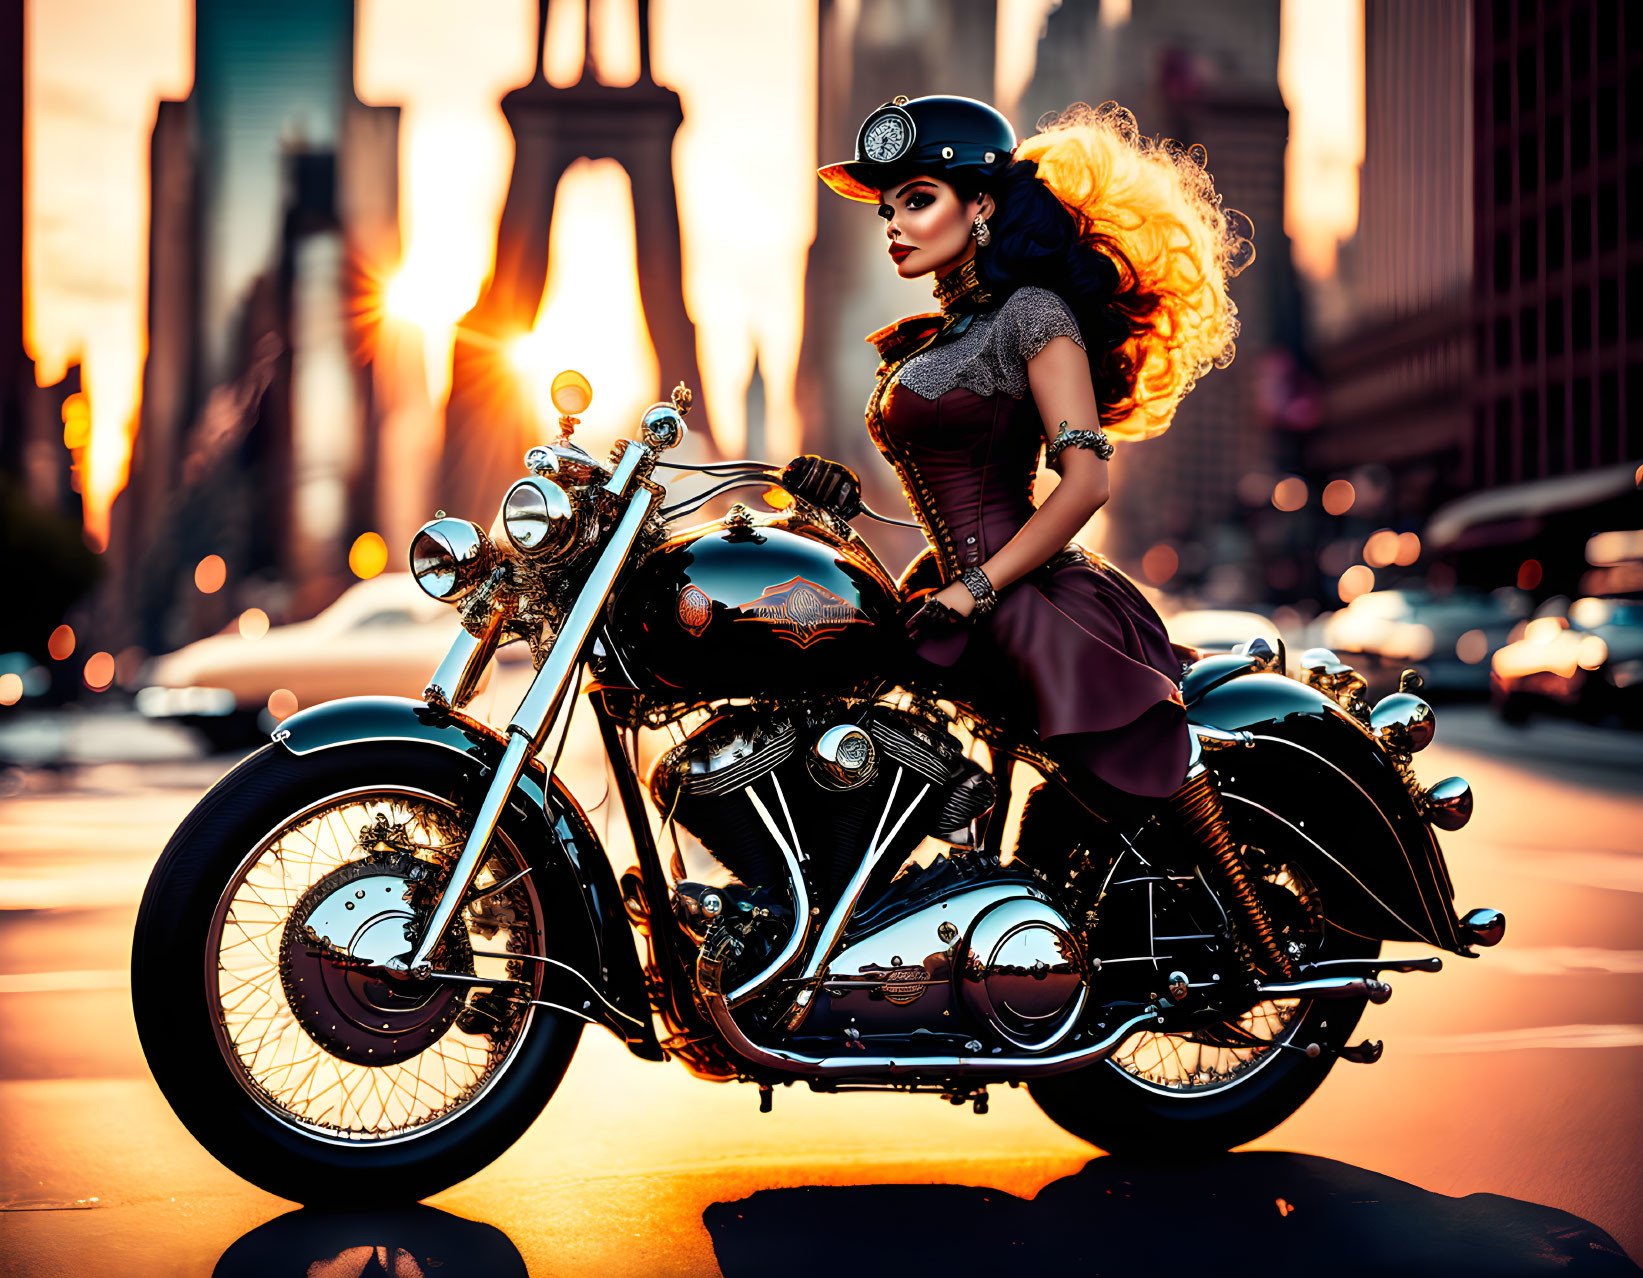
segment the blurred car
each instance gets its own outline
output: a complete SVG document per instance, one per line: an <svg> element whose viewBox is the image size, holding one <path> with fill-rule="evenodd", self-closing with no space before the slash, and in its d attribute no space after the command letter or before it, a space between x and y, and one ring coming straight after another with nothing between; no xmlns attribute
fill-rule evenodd
<svg viewBox="0 0 1643 1278"><path fill-rule="evenodd" d="M175 719L202 731L217 749L246 744L298 708L345 696L392 695L418 699L456 636L459 624L450 607L427 596L406 573L386 573L355 584L310 620L272 627L255 639L241 634L236 625L153 660L146 669L135 707L147 717ZM518 644L501 649L497 659L510 665L529 661L529 650Z"/></svg>
<svg viewBox="0 0 1643 1278"><path fill-rule="evenodd" d="M1486 696L1490 688L1490 655L1507 642L1514 625L1528 614L1527 597L1512 589L1484 593L1462 589L1439 595L1418 589L1390 589L1366 592L1322 620L1321 642L1366 677L1370 699L1396 691L1401 670L1413 666L1424 676L1426 696Z"/></svg>
<svg viewBox="0 0 1643 1278"><path fill-rule="evenodd" d="M1546 610L1514 630L1511 641L1496 653L1491 664L1492 701L1506 722L1521 724L1536 710L1572 715L1595 723L1614 718L1627 727L1643 728L1643 596L1607 596L1578 598L1564 610Z"/></svg>
<svg viewBox="0 0 1643 1278"><path fill-rule="evenodd" d="M1228 652L1236 644L1258 635L1265 637L1276 647L1279 633L1273 622L1259 613L1234 610L1188 609L1164 618L1170 639L1180 645L1195 648L1205 655Z"/></svg>

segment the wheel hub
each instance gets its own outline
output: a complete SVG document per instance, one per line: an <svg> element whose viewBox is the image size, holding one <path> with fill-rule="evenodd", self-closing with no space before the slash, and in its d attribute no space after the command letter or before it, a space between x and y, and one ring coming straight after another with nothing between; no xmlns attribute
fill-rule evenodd
<svg viewBox="0 0 1643 1278"><path fill-rule="evenodd" d="M317 881L302 895L284 928L281 946L281 978L292 1013L312 1039L333 1056L359 1064L386 1066L415 1056L445 1034L464 1008L461 986L433 979L418 980L386 969L387 960L403 955L414 938L419 916L417 897L428 891L423 881L433 867L408 855L346 864ZM473 974L471 945L459 918L454 922L438 952L440 970Z"/></svg>

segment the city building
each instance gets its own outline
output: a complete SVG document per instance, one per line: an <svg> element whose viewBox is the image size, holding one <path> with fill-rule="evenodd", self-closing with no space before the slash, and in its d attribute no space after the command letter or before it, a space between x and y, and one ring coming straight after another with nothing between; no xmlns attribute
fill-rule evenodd
<svg viewBox="0 0 1643 1278"><path fill-rule="evenodd" d="M195 83L187 100L160 103L152 139L148 351L129 484L114 506L110 550L114 594L102 611L116 641L166 648L219 624L256 596L277 613L302 616L329 601L345 580L347 547L376 517L376 435L387 407L373 381L367 336L357 318L371 310L366 291L398 261L398 109L360 104L353 88L354 0L197 0L195 19ZM192 589L194 565L211 553L228 562L228 584L209 598ZM286 582L300 583L297 597L281 593Z"/></svg>

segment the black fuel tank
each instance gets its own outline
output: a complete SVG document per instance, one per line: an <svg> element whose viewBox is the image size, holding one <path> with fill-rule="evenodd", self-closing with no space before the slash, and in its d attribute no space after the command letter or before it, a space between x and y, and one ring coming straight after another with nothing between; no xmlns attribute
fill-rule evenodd
<svg viewBox="0 0 1643 1278"><path fill-rule="evenodd" d="M719 523L682 532L653 551L621 589L614 604L612 634L622 666L640 689L653 695L709 698L757 696L823 695L859 684L886 670L903 643L895 585L870 556L847 543L804 525Z"/></svg>

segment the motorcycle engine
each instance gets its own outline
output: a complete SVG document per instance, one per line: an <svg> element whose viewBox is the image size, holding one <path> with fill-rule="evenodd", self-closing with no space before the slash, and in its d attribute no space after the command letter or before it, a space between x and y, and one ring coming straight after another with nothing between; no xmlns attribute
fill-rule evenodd
<svg viewBox="0 0 1643 1278"><path fill-rule="evenodd" d="M791 932L791 897L784 843L792 850L820 915L830 912L870 849L883 848L802 1032L832 1038L951 1037L956 1051L980 1035L998 1046L1042 1050L1071 1029L1087 995L1083 952L1072 928L1030 877L978 854L942 858L896 876L909 853L928 835L967 848L973 821L991 808L997 795L991 776L972 760L939 717L882 704L835 715L786 716L748 707L726 709L658 760L650 788L659 810L691 832L738 880L718 889L682 882L674 890L674 914L698 943L721 914L748 940L735 976L757 972Z"/></svg>

